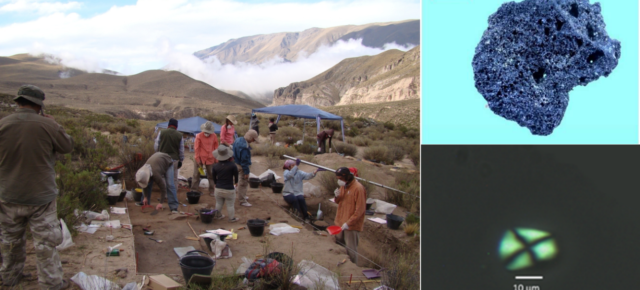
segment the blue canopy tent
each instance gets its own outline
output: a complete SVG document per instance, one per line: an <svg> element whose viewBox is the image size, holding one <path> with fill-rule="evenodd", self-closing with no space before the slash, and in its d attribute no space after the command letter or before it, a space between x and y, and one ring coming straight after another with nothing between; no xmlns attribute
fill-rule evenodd
<svg viewBox="0 0 640 290"><path fill-rule="evenodd" d="M317 123L317 129L318 135L320 132L320 119L331 120L340 120L341 124L342 140L345 140L344 135L344 122L342 117L337 115L332 114L310 106L306 105L281 105L283 106L268 107L253 109L252 113L278 114L277 119L275 123L277 124L283 114L284 115L291 116L300 118L311 119L316 119Z"/></svg>
<svg viewBox="0 0 640 290"><path fill-rule="evenodd" d="M195 135L201 132L200 128L202 124L206 123L208 120L198 116L194 117L188 118L178 120L178 126L177 131L190 134ZM168 128L168 121L166 122L156 124L156 131L161 128ZM220 135L221 125L213 123L214 127L214 132Z"/></svg>

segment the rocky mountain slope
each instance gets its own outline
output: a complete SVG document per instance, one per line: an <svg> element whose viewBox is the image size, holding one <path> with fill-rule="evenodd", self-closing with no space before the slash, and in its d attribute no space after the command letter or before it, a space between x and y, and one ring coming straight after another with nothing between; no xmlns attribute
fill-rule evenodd
<svg viewBox="0 0 640 290"><path fill-rule="evenodd" d="M343 60L335 66L315 77L306 81L293 83L286 87L280 88L274 91L273 105L294 104L305 104L315 106L326 106L416 99L420 99L420 45L406 52L396 50L389 50L374 56L365 56Z"/></svg>
<svg viewBox="0 0 640 290"><path fill-rule="evenodd" d="M303 52L308 55L313 53L322 45L329 46L340 40L361 39L364 46L380 48L385 44L393 42L400 45L420 45L420 20L405 20L405 21L381 23L374 23L362 25L349 25L326 28L312 28L299 32L286 32L251 36L234 39L210 48L195 52L194 55L203 60L215 55L222 64L241 62L259 64L277 57L282 59L286 62L295 62Z"/></svg>
<svg viewBox="0 0 640 290"><path fill-rule="evenodd" d="M43 89L46 94L46 103L66 106L131 118L152 119L166 119L170 117L182 118L210 112L247 112L254 108L264 107L264 105L251 99L243 99L219 90L203 82L195 80L179 72L174 71L152 70L129 76L120 76L111 74L89 73L49 63L42 58L22 54L9 57L0 57L0 93L15 94L22 84L33 84Z"/></svg>

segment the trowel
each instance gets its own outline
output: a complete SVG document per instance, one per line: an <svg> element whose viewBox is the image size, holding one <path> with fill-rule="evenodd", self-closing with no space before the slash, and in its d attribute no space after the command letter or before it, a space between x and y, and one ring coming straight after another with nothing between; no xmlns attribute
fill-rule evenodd
<svg viewBox="0 0 640 290"><path fill-rule="evenodd" d="M316 219L319 220L323 220L323 212L321 210L321 204L318 204L319 206L317 213L317 215Z"/></svg>

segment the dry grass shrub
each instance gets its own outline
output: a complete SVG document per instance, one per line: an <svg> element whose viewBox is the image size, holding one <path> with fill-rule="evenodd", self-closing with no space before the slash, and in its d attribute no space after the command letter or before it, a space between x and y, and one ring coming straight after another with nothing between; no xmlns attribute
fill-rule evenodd
<svg viewBox="0 0 640 290"><path fill-rule="evenodd" d="M269 169L280 168L282 168L284 161L282 161L278 156L274 156L272 155L267 157L267 165Z"/></svg>
<svg viewBox="0 0 640 290"><path fill-rule="evenodd" d="M358 174L360 178L370 181L375 182L375 178L371 174L365 167L366 166L359 165L358 166L354 166L358 169ZM373 192L378 189L378 186L372 184L368 182L360 181L360 182L364 187L365 188L367 197L370 197Z"/></svg>
<svg viewBox="0 0 640 290"><path fill-rule="evenodd" d="M395 182L393 188L406 192L407 194L387 189L386 201L405 208L411 212L415 213L419 213L420 209L420 178L418 173L409 174L407 173L398 173L395 177Z"/></svg>
<svg viewBox="0 0 640 290"><path fill-rule="evenodd" d="M420 289L420 268L415 266L420 264L420 255L410 252L398 251L394 253L389 253L385 255L384 262L385 269L382 273L382 284L396 290Z"/></svg>
<svg viewBox="0 0 640 290"><path fill-rule="evenodd" d="M420 167L420 148L421 147L417 146L411 151L410 156L410 158L414 165L418 168Z"/></svg>
<svg viewBox="0 0 640 290"><path fill-rule="evenodd" d="M283 156L283 155L296 156L297 152L295 148L289 147L277 146L270 144L266 143L264 144L259 144L253 145L251 150L252 156L276 156L279 158Z"/></svg>
<svg viewBox="0 0 640 290"><path fill-rule="evenodd" d="M412 236L418 232L420 228L420 225L418 224L410 224L406 223L404 227L404 231L407 235L408 236Z"/></svg>
<svg viewBox="0 0 640 290"><path fill-rule="evenodd" d="M316 178L319 180L319 185L321 188L324 194L332 196L334 196L334 192L338 187L337 180L335 176L335 173L331 172L325 172L320 172Z"/></svg>
<svg viewBox="0 0 640 290"><path fill-rule="evenodd" d="M393 164L394 158L389 156L391 155L388 152L387 147L379 146L370 146L372 147L365 148L364 151L363 158L374 162L378 162L386 164Z"/></svg>
<svg viewBox="0 0 640 290"><path fill-rule="evenodd" d="M303 144L294 146L295 149L299 152L303 154L313 154L317 149L317 144L315 139L309 138L305 138Z"/></svg>
<svg viewBox="0 0 640 290"><path fill-rule="evenodd" d="M276 134L276 141L279 142L291 145L292 144L296 142L302 138L302 132L299 128L295 127L286 126L284 127L279 127L279 129Z"/></svg>
<svg viewBox="0 0 640 290"><path fill-rule="evenodd" d="M358 137L351 138L349 141L353 144L360 147L367 146L371 145L372 141L370 138L361 136L356 136Z"/></svg>
<svg viewBox="0 0 640 290"><path fill-rule="evenodd" d="M345 154L345 156L355 156L357 153L357 147L354 145L342 142L337 142L333 143L339 153Z"/></svg>

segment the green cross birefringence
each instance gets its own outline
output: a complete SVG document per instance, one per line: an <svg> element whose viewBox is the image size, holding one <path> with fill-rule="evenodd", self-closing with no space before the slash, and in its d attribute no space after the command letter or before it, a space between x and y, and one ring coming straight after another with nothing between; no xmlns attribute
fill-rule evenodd
<svg viewBox="0 0 640 290"><path fill-rule="evenodd" d="M506 264L507 270L519 270L528 268L542 261L552 260L557 255L558 251L556 243L550 233L534 229L524 228L515 228L506 232L501 241L499 248L499 254L501 258Z"/></svg>

